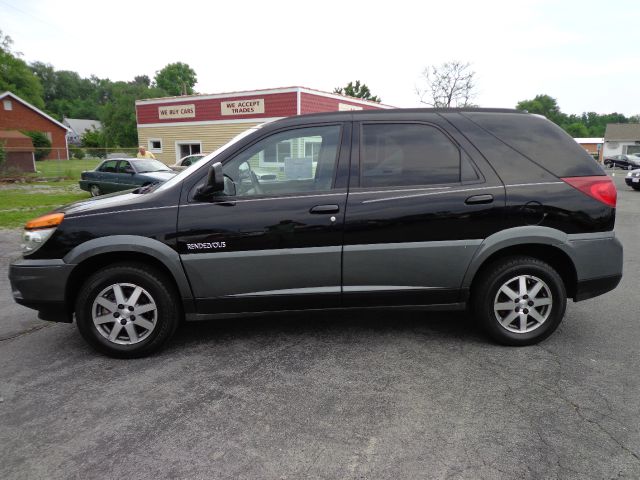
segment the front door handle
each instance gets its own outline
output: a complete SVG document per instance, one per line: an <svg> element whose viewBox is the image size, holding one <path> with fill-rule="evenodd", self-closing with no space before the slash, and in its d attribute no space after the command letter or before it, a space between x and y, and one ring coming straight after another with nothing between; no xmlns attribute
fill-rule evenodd
<svg viewBox="0 0 640 480"><path fill-rule="evenodd" d="M476 204L488 204L493 202L493 196L490 194L484 194L482 195L476 195L469 197L465 200L465 204L469 205Z"/></svg>
<svg viewBox="0 0 640 480"><path fill-rule="evenodd" d="M339 206L334 204L328 204L326 205L319 205L315 206L310 209L310 213L315 214L325 214L338 213L339 211Z"/></svg>

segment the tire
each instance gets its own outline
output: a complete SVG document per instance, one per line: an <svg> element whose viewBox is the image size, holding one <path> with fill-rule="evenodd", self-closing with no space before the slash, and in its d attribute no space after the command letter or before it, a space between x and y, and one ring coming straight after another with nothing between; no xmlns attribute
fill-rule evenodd
<svg viewBox="0 0 640 480"><path fill-rule="evenodd" d="M161 272L142 264L132 263L118 263L100 270L89 277L84 283L77 297L75 306L77 326L81 335L93 348L106 355L118 358L136 358L146 356L159 350L170 338L178 326L182 313L180 300L170 280Z"/></svg>
<svg viewBox="0 0 640 480"><path fill-rule="evenodd" d="M474 313L489 336L502 345L522 346L535 344L543 340L553 333L562 321L566 307L566 291L564 283L555 269L545 262L532 257L518 256L500 260L489 266L474 282L475 287L472 300ZM528 295L537 289L531 299Z"/></svg>
<svg viewBox="0 0 640 480"><path fill-rule="evenodd" d="M89 190L92 197L96 197L102 194L102 193L98 185L92 184L91 186L90 184Z"/></svg>
<svg viewBox="0 0 640 480"><path fill-rule="evenodd" d="M632 188L637 191L640 191L640 186L636 185L632 185Z"/></svg>

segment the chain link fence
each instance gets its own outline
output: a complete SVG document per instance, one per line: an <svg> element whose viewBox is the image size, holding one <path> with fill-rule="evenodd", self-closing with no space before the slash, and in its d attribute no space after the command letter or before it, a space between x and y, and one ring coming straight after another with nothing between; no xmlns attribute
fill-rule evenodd
<svg viewBox="0 0 640 480"><path fill-rule="evenodd" d="M55 179L65 179L74 180L79 178L80 172L94 169L104 158L126 158L135 157L137 153L137 147L127 148L92 148L78 147L70 145L68 149L51 147L52 148L41 149L22 146L11 146L3 145L0 141L0 181L13 181L23 179L27 181L38 178Z"/></svg>

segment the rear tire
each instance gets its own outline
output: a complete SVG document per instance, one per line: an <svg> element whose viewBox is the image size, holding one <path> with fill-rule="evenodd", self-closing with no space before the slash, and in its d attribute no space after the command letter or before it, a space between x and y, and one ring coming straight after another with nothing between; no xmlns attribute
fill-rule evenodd
<svg viewBox="0 0 640 480"><path fill-rule="evenodd" d="M472 301L474 313L489 336L499 343L514 346L522 346L535 344L543 340L553 333L562 321L566 307L566 290L563 282L556 270L547 263L533 257L517 256L500 260L490 265L474 282L474 289Z"/></svg>
<svg viewBox="0 0 640 480"><path fill-rule="evenodd" d="M640 186L634 185L632 185L632 188L637 191L640 190Z"/></svg>
<svg viewBox="0 0 640 480"><path fill-rule="evenodd" d="M100 270L89 277L84 283L78 295L75 306L77 325L81 335L93 348L106 355L118 358L134 358L146 356L159 350L171 337L178 325L181 314L180 300L171 281L161 272L144 264L130 263L118 263Z"/></svg>

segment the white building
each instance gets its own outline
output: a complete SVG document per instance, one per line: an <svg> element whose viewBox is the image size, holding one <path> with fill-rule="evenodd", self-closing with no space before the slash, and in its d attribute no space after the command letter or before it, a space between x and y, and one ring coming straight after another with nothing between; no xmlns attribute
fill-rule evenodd
<svg viewBox="0 0 640 480"><path fill-rule="evenodd" d="M604 157L623 154L640 154L640 123L630 123L628 124L607 124L604 139Z"/></svg>

